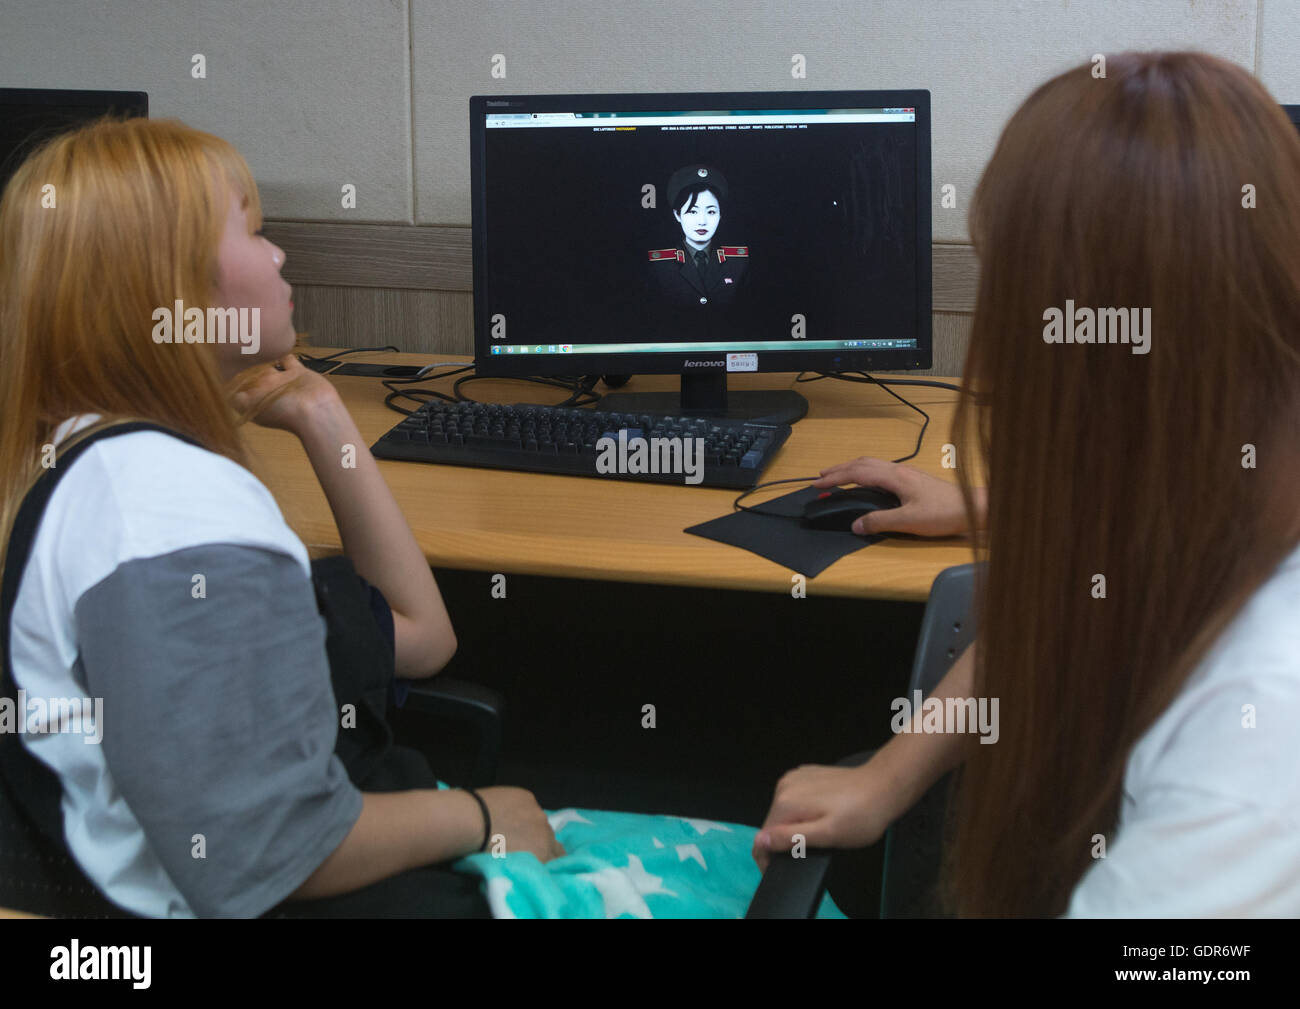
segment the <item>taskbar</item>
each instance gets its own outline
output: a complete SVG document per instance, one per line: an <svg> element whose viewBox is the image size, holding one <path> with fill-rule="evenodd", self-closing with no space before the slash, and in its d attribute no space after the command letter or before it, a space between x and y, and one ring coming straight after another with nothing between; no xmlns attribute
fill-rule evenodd
<svg viewBox="0 0 1300 1009"><path fill-rule="evenodd" d="M683 342L495 345L490 349L493 355L601 354L679 353L752 353L772 351L917 349L917 341L913 339L869 339L865 340L790 340L743 342Z"/></svg>

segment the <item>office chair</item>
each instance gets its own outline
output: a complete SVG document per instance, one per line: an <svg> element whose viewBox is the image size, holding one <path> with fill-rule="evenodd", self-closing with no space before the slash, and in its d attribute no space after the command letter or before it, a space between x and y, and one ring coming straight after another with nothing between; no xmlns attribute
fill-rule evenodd
<svg viewBox="0 0 1300 1009"><path fill-rule="evenodd" d="M886 832L880 914L882 918L920 917L938 914L933 891L939 868L943 824L951 775L946 775ZM977 633L971 607L978 564L967 564L946 569L935 578L925 610L908 687L909 699L915 689L930 694ZM815 916L824 891L834 849L811 849L801 860L785 855L773 857L748 908L747 918L799 918ZM866 762L876 751L866 751L840 760L837 766L857 766Z"/></svg>
<svg viewBox="0 0 1300 1009"><path fill-rule="evenodd" d="M501 739L501 718L503 699L498 691L478 683L438 675L427 681L408 681L409 691L403 709L422 715L467 723L476 733L477 745L466 786L474 788L490 786L496 779ZM438 766L431 761L436 771Z"/></svg>

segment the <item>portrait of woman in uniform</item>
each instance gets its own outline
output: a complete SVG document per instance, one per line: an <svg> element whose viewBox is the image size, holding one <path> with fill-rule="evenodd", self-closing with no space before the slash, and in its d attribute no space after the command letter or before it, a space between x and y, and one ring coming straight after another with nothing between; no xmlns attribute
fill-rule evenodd
<svg viewBox="0 0 1300 1009"><path fill-rule="evenodd" d="M709 310L727 306L734 302L746 276L750 253L749 246L720 244L717 239L730 195L726 179L718 169L705 165L690 165L677 170L670 177L666 193L673 217L680 230L679 240L675 246L648 250L648 265L652 286L669 304L711 315Z"/></svg>

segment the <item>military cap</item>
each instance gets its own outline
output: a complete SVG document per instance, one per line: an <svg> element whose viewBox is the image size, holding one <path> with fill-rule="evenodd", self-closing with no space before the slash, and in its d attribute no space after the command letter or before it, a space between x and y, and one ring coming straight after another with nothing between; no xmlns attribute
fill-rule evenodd
<svg viewBox="0 0 1300 1009"><path fill-rule="evenodd" d="M697 183L705 183L722 201L728 197L728 188L726 180L720 171L707 165L691 165L679 169L673 173L668 182L667 193L670 205L675 209L679 206L679 196L687 187Z"/></svg>

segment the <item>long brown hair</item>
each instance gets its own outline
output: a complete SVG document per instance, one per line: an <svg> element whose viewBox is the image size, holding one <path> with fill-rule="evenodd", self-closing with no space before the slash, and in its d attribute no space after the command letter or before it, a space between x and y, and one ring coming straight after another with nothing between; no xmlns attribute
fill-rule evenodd
<svg viewBox="0 0 1300 1009"><path fill-rule="evenodd" d="M158 344L152 339L154 309L182 300L186 307L213 307L217 281L217 253L232 192L246 201L250 229L261 228L259 194L245 161L228 142L175 121L104 119L52 139L24 161L6 187L0 206L0 395L5 419L0 428L0 556L20 499L41 471L42 450L59 424L77 414L100 413L104 423L127 418L146 419L169 426L245 466L249 461L228 396L249 378L225 388L210 346Z"/></svg>
<svg viewBox="0 0 1300 1009"><path fill-rule="evenodd" d="M1112 840L1128 751L1176 694L1214 639L1300 538L1300 170L1300 137L1267 91L1245 70L1201 53L1154 53L1111 56L1100 79L1090 63L1056 77L1035 91L1006 126L972 203L971 232L982 263L978 296L954 441L978 444L988 482L987 571L977 593L980 627L975 694L999 698L1000 740L991 746L971 740L952 811L944 890L956 912L977 915L1059 915L1091 861L1095 834ZM1046 342L1049 309L1066 309L1067 298L1078 308L1150 308L1149 347ZM969 466L959 469L970 509Z"/></svg>

